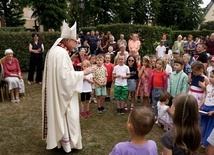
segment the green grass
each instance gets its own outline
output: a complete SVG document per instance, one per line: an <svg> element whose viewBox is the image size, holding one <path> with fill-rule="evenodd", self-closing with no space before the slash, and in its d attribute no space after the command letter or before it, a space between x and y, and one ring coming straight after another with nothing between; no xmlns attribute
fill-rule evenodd
<svg viewBox="0 0 214 155"><path fill-rule="evenodd" d="M42 139L42 117L41 92L42 86L37 84L28 85L25 83L26 93L26 95L21 97L21 102L18 104L9 103L9 99L5 99L6 101L4 103L0 102L0 155L38 155L36 154L45 155L61 155L66 154L62 149L46 150L46 143ZM126 125L128 114L118 116L116 113L116 107L114 103L105 103L105 107L109 110L101 115L97 114L96 104L92 102L90 106L91 110L94 115L93 117L85 119L81 119L81 125L83 146L83 150L75 150L68 154L79 155L108 155L113 148L116 143L129 140L129 134L126 128ZM159 139L164 132L156 125L154 125L153 129L147 136L147 138L156 141L160 153L161 151L161 144L159 143ZM27 73L23 75L26 82ZM141 106L139 103L137 106Z"/></svg>

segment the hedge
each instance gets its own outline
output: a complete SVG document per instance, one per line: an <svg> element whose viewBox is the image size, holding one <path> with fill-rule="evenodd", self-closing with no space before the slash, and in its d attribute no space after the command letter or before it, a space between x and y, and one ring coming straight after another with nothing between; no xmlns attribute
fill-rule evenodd
<svg viewBox="0 0 214 155"><path fill-rule="evenodd" d="M80 29L84 32L84 34L88 31L95 30L106 33L107 31L111 31L111 32L115 37L116 40L119 39L120 34L122 33L125 35L125 39L128 40L131 33L137 33L141 36L140 37L142 44L142 46L140 50L141 55L150 54L154 54L155 52L155 47L154 43L160 41L161 39L162 34L164 33L168 34L167 38L170 42L175 41L178 35L180 34L183 36L188 36L186 35L191 34L194 36L204 36L209 35L214 32L212 31L205 30L201 31L173 31L169 28L168 28L153 26L150 27L145 25L122 24L114 24L110 25L99 25L95 27L84 28ZM29 53L28 46L29 48L29 43L32 39L31 36L32 32L14 32L0 31L0 58L4 56L4 53L5 49L10 48L14 51L14 56L18 58L20 62L20 64L22 71L27 71L29 66ZM50 48L58 37L60 36L60 32L42 32L44 33L39 33L40 37L40 38L44 44L45 48L45 54Z"/></svg>
<svg viewBox="0 0 214 155"><path fill-rule="evenodd" d="M31 34L32 36L32 32L0 32L0 58L4 57L4 53L5 49L11 48L14 52L14 57L18 58L20 65L22 71L28 71L29 63L29 49L28 51L30 41L32 41ZM41 41L44 43L45 49L45 53L48 51L55 41L60 35L60 33L58 32L50 32L52 33L46 32L42 32L44 33L39 33Z"/></svg>

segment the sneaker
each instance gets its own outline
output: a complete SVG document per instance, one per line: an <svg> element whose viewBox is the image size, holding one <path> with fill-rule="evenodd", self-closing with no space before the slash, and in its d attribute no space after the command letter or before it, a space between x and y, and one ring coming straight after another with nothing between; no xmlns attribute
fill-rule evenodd
<svg viewBox="0 0 214 155"><path fill-rule="evenodd" d="M106 96L108 97L105 97L105 102L110 102L110 97Z"/></svg>
<svg viewBox="0 0 214 155"><path fill-rule="evenodd" d="M130 108L130 110L131 112L134 108L132 105Z"/></svg>
<svg viewBox="0 0 214 155"><path fill-rule="evenodd" d="M125 113L124 108L121 108L120 110L120 114L124 114Z"/></svg>
<svg viewBox="0 0 214 155"><path fill-rule="evenodd" d="M93 98L93 102L96 103L97 103L97 102L96 98Z"/></svg>
<svg viewBox="0 0 214 155"><path fill-rule="evenodd" d="M101 107L100 108L102 112L106 112L106 110L103 106Z"/></svg>
<svg viewBox="0 0 214 155"><path fill-rule="evenodd" d="M128 111L128 107L126 105L124 108L125 111Z"/></svg>
<svg viewBox="0 0 214 155"><path fill-rule="evenodd" d="M121 113L120 114L120 110L121 109L117 108L117 114L120 115Z"/></svg>
<svg viewBox="0 0 214 155"><path fill-rule="evenodd" d="M92 117L93 116L91 112L88 110L85 112L88 117Z"/></svg>
<svg viewBox="0 0 214 155"><path fill-rule="evenodd" d="M21 102L20 101L20 99L18 97L15 101L15 103Z"/></svg>
<svg viewBox="0 0 214 155"><path fill-rule="evenodd" d="M114 97L112 99L113 104L114 103L116 102L116 101Z"/></svg>
<svg viewBox="0 0 214 155"><path fill-rule="evenodd" d="M13 99L10 101L13 103L17 103L15 101L17 100Z"/></svg>
<svg viewBox="0 0 214 155"><path fill-rule="evenodd" d="M101 108L97 108L98 110L98 114L102 114L103 110L102 112Z"/></svg>
<svg viewBox="0 0 214 155"><path fill-rule="evenodd" d="M87 114L86 116L85 112L80 112L80 115L83 119L87 118Z"/></svg>

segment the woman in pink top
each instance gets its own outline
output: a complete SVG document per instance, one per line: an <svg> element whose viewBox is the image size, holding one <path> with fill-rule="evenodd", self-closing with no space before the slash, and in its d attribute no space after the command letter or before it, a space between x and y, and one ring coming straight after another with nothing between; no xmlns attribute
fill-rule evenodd
<svg viewBox="0 0 214 155"><path fill-rule="evenodd" d="M20 83L20 79L22 79L21 71L20 67L19 62L16 58L13 58L13 51L10 49L6 49L5 52L6 57L3 61L2 59L2 63L4 75L5 80L8 84L12 103L16 103L20 102L19 95L19 90L21 87Z"/></svg>
<svg viewBox="0 0 214 155"><path fill-rule="evenodd" d="M132 40L130 40L128 44L130 55L135 55L133 56L139 55L139 52L138 52L140 48L141 44L141 43L138 38L137 34L133 34L133 36Z"/></svg>

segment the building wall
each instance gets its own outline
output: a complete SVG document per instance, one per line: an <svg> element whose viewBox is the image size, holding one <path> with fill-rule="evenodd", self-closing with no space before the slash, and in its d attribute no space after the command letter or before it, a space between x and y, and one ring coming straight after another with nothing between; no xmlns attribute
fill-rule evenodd
<svg viewBox="0 0 214 155"><path fill-rule="evenodd" d="M35 20L35 18L31 18L32 14L33 14L33 10L31 8L27 8L27 7L23 9L24 15L23 13L23 18L26 19L26 22L24 26L28 29L34 29L35 23L36 18Z"/></svg>
<svg viewBox="0 0 214 155"><path fill-rule="evenodd" d="M212 4L212 5L207 13L204 18L206 20L203 22L214 21L214 4Z"/></svg>

